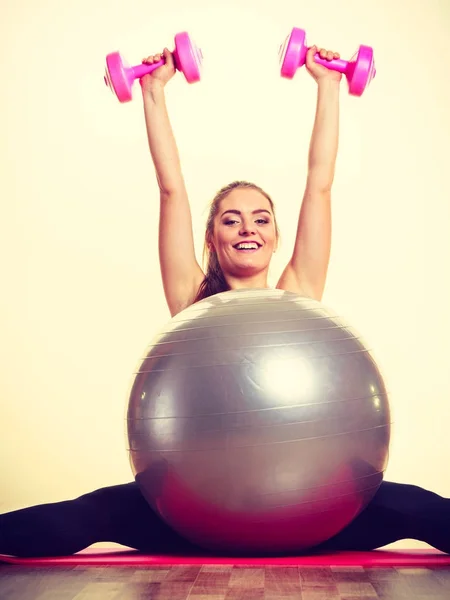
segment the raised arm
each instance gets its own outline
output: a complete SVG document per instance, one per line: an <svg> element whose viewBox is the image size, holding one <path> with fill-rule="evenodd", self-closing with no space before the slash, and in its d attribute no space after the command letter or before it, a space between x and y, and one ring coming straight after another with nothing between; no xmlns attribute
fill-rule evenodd
<svg viewBox="0 0 450 600"><path fill-rule="evenodd" d="M300 211L293 254L278 283L277 287L309 296L320 301L325 287L330 255L331 241L331 193L338 147L339 121L339 91L341 74L318 65L313 58L318 48L312 47L308 52L306 66L318 85L317 105L314 125L309 150L307 182ZM336 53L321 51L321 57L330 59L339 57Z"/></svg>
<svg viewBox="0 0 450 600"><path fill-rule="evenodd" d="M204 274L195 256L191 214L188 197L182 173L179 155L169 118L166 103L164 86L174 76L175 70L171 53L164 49L165 64L146 76L141 81L145 117L149 146L155 169L160 192L159 251L161 273L166 300L172 316L191 304L204 277ZM144 62L159 61L162 55L147 58Z"/></svg>

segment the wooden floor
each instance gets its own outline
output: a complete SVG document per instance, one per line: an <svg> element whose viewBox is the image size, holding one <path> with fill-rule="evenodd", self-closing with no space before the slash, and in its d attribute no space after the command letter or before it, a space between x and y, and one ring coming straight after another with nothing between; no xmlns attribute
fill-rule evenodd
<svg viewBox="0 0 450 600"><path fill-rule="evenodd" d="M140 568L130 567L26 567L15 565L0 565L0 600L145 600L356 600L450 600L450 568L376 568L354 567L274 567L251 568L239 566L185 566Z"/></svg>

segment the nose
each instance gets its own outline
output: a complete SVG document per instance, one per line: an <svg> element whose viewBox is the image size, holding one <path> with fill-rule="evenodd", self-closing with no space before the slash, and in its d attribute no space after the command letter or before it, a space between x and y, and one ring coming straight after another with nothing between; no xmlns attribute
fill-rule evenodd
<svg viewBox="0 0 450 600"><path fill-rule="evenodd" d="M246 235L246 236L255 234L256 230L255 224L250 220L250 222L243 220L239 233L241 234L239 235Z"/></svg>

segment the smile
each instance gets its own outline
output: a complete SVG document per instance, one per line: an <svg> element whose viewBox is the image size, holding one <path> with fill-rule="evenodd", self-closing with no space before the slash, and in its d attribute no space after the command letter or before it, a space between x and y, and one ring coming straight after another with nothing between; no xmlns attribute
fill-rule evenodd
<svg viewBox="0 0 450 600"><path fill-rule="evenodd" d="M262 245L256 242L241 242L237 244L232 247L240 252L248 252L246 253L256 252L261 246Z"/></svg>

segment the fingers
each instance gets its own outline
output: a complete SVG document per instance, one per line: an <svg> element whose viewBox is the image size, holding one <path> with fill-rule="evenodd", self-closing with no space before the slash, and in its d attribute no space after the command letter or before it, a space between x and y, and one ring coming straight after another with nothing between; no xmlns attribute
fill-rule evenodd
<svg viewBox="0 0 450 600"><path fill-rule="evenodd" d="M329 61L340 58L340 54L339 53L324 49L320 49L319 52L320 57Z"/></svg>
<svg viewBox="0 0 450 600"><path fill-rule="evenodd" d="M166 47L163 52L164 53L160 53L153 55L151 55L147 57L142 59L142 63L147 64L153 64L165 59L165 62L169 64L173 61L173 58L171 53Z"/></svg>
<svg viewBox="0 0 450 600"><path fill-rule="evenodd" d="M142 62L145 64L154 64L155 62L159 62L162 58L162 54L154 54L156 55L151 55L147 57L142 59Z"/></svg>
<svg viewBox="0 0 450 600"><path fill-rule="evenodd" d="M307 58L312 59L315 54L319 55L321 59L330 61L335 60L340 58L340 53L331 51L323 48L319 48L315 45L308 49Z"/></svg>

